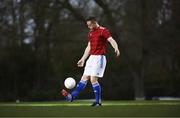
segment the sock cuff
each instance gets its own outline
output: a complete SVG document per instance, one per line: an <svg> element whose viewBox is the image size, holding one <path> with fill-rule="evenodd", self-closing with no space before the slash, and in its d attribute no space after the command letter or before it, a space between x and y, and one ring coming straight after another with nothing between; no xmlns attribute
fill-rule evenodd
<svg viewBox="0 0 180 118"><path fill-rule="evenodd" d="M100 86L98 82L94 83L92 85L93 87Z"/></svg>
<svg viewBox="0 0 180 118"><path fill-rule="evenodd" d="M87 84L87 81L80 80L80 83Z"/></svg>

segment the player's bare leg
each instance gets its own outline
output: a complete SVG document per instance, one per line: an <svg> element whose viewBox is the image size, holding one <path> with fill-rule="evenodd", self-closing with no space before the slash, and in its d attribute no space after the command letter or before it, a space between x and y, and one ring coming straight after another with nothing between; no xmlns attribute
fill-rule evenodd
<svg viewBox="0 0 180 118"><path fill-rule="evenodd" d="M90 78L90 76L83 75L81 78L81 80L82 80L87 82Z"/></svg>
<svg viewBox="0 0 180 118"><path fill-rule="evenodd" d="M98 82L98 77L92 76L91 76L90 80L92 85L95 97L95 102L91 105L94 106L101 106L101 88Z"/></svg>

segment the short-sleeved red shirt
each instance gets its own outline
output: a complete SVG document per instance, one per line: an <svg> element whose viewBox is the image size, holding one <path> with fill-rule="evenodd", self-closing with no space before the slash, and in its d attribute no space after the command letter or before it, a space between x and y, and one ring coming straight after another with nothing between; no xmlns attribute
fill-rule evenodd
<svg viewBox="0 0 180 118"><path fill-rule="evenodd" d="M88 40L90 43L90 55L102 55L106 53L106 50L107 40L111 35L108 29L104 27L101 27L101 26L93 30L88 33Z"/></svg>

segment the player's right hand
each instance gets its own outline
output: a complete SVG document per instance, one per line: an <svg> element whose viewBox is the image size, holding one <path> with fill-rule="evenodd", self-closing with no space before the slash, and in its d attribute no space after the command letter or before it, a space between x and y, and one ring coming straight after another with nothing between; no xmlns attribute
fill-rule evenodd
<svg viewBox="0 0 180 118"><path fill-rule="evenodd" d="M82 60L79 60L77 64L79 68L80 67L83 67L84 65L84 60L80 59Z"/></svg>

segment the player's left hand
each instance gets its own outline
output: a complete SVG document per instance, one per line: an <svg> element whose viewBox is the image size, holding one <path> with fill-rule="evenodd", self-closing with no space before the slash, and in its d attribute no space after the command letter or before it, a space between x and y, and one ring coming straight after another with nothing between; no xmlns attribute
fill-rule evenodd
<svg viewBox="0 0 180 118"><path fill-rule="evenodd" d="M115 49L116 56L119 57L120 56L120 52L119 49Z"/></svg>

